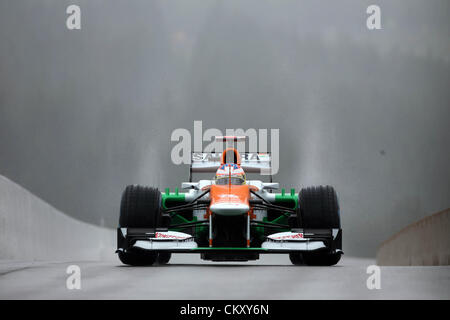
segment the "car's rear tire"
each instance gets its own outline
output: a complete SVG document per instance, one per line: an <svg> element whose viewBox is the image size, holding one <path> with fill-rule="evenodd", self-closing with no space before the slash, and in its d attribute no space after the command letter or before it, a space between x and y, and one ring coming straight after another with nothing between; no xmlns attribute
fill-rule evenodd
<svg viewBox="0 0 450 320"><path fill-rule="evenodd" d="M329 186L318 186L316 187L310 187L302 189L299 193L299 209L297 213L298 223L304 230L311 229L341 229L339 207L337 195L333 187ZM339 252L319 251L321 252L308 252L302 253L303 262L307 265L314 265L329 266L337 264L342 254Z"/></svg>
<svg viewBox="0 0 450 320"><path fill-rule="evenodd" d="M135 185L131 185L126 187L123 193L121 202L119 224L119 228L155 228L160 226L164 221L161 211L161 192L156 188ZM128 250L119 252L119 258L122 263L135 266L152 265L157 259L158 253L138 248L132 248Z"/></svg>
<svg viewBox="0 0 450 320"><path fill-rule="evenodd" d="M158 253L157 262L158 264L163 265L167 264L170 261L171 257L171 253L169 252L160 252Z"/></svg>

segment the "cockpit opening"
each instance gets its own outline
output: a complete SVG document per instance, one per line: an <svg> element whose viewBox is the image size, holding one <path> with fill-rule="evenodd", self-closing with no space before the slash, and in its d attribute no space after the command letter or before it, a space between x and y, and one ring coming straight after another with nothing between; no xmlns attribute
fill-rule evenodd
<svg viewBox="0 0 450 320"><path fill-rule="evenodd" d="M227 176L217 177L217 175L215 181L217 186L218 185L229 185L227 184L236 185L244 185L245 183L245 179L243 176L237 177L231 177Z"/></svg>

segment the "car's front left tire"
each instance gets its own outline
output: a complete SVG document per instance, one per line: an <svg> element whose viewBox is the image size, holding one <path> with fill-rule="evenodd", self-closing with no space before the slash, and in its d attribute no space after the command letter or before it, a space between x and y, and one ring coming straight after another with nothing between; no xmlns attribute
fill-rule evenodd
<svg viewBox="0 0 450 320"><path fill-rule="evenodd" d="M297 213L298 223L304 230L313 229L341 229L339 206L337 195L333 187L329 186L306 187L300 191L298 197L299 208ZM318 252L304 252L301 254L304 264L314 266L331 266L337 264L341 257L341 251L320 251Z"/></svg>
<svg viewBox="0 0 450 320"><path fill-rule="evenodd" d="M303 259L302 253L294 252L296 253L290 253L289 256L290 260L293 265L302 266L300 265L305 265L305 263Z"/></svg>
<svg viewBox="0 0 450 320"><path fill-rule="evenodd" d="M305 264L311 266L330 266L335 265L339 262L341 257L341 253L323 253L307 252L302 254L303 259Z"/></svg>

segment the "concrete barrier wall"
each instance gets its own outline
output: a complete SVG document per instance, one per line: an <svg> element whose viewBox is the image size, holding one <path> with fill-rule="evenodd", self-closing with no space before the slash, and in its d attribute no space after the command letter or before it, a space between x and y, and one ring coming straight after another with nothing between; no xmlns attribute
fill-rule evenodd
<svg viewBox="0 0 450 320"><path fill-rule="evenodd" d="M427 217L408 226L381 244L377 252L377 265L419 266L424 265L450 265L450 208Z"/></svg>
<svg viewBox="0 0 450 320"><path fill-rule="evenodd" d="M101 228L72 218L54 208L19 185L0 175L0 259L68 261L75 260L102 260L114 258L115 238L115 232L111 229Z"/></svg>

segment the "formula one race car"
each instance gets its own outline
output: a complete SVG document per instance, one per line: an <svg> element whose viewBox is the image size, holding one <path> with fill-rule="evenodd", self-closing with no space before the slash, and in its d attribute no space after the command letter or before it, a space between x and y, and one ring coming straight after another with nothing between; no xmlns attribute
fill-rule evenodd
<svg viewBox="0 0 450 320"><path fill-rule="evenodd" d="M192 153L192 161L190 167L190 181L182 183L182 188L189 190L182 194L177 187L173 193L168 188L162 193L156 188L133 185L127 186L123 194L121 202L119 226L117 230L118 252L119 259L126 265L139 265L165 264L169 262L172 253L200 253L202 260L221 261L239 261L258 260L261 253L287 253L293 265L315 265L328 266L337 264L342 254L342 236L338 200L334 189L330 186L309 187L302 189L297 194L293 188L287 194L283 188L279 194L272 191L279 188L279 183L246 180L246 173L259 173L261 169L271 169L271 153L239 153L233 146L220 153ZM215 172L215 179L192 182L192 175L196 172ZM221 141L238 141L246 137L215 137Z"/></svg>

